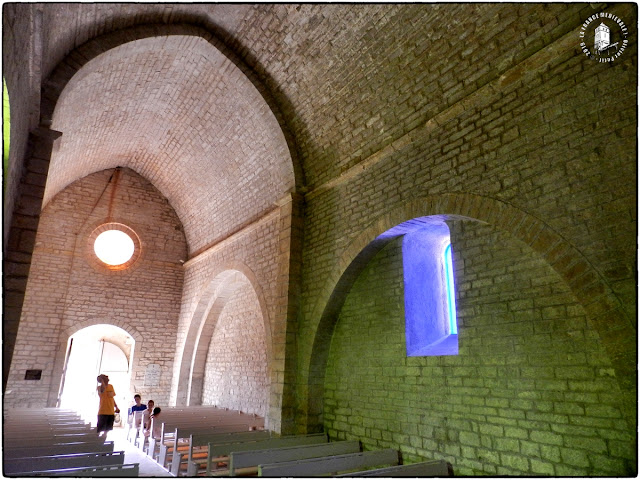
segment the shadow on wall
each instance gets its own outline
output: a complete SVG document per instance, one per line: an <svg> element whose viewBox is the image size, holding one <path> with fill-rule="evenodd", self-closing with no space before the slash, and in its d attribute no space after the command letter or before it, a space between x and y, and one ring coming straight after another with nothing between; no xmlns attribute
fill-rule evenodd
<svg viewBox="0 0 640 480"><path fill-rule="evenodd" d="M451 462L457 474L533 476L539 474L564 476L625 475L635 471L635 437L623 417L623 398L615 378L606 373L612 366L595 329L570 288L545 259L524 242L499 229L475 220L446 221L451 229L451 241L456 249L456 274L460 329L460 355L407 356L406 298L405 243L413 231L404 231L404 240L394 236L359 270L338 313L331 338L323 384L323 426L332 439L359 439L367 449L392 448L400 450L407 463L437 458ZM430 236L422 238L428 245Z"/></svg>

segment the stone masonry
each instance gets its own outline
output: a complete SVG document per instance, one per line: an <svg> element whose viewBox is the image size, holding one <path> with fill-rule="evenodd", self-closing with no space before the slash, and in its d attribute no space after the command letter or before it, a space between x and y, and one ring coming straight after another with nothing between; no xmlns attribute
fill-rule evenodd
<svg viewBox="0 0 640 480"><path fill-rule="evenodd" d="M265 416L265 426L281 434L326 431L332 439L359 439L366 448L398 448L405 463L442 457L461 475L633 476L637 474L637 8L633 3L215 4L8 3L3 5L3 72L10 99L11 149L4 193L3 306L4 406L56 406L68 338L89 325L110 324L124 329L136 343L130 367L132 387L166 405L217 404ZM459 334L459 355L406 357L401 237L384 233L401 224L408 232L434 217L449 224L453 249ZM123 268L106 268L89 248L98 228L109 222L136 234L136 257ZM588 55L599 22L606 22L618 56ZM145 387L148 366L160 365L159 384ZM26 369L42 369L42 380L24 380Z"/></svg>

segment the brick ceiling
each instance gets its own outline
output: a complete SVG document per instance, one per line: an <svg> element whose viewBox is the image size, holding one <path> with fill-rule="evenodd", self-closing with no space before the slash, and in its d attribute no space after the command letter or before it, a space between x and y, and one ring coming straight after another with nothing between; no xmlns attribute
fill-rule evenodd
<svg viewBox="0 0 640 480"><path fill-rule="evenodd" d="M44 28L43 75L45 79L73 49L96 37L120 29L147 24L180 23L194 25L212 33L236 62L255 75L253 85L219 49L199 37L161 36L138 40L116 47L88 62L65 88L56 107L52 127L63 132L62 143L53 158L45 202L70 183L90 173L119 165L130 167L150 180L167 198L183 222L191 253L266 212L277 200L293 189L312 190L337 176L512 67L516 63L575 26L576 9L564 4L278 4L133 4L41 4ZM257 81L274 101L269 107L255 86Z"/></svg>
<svg viewBox="0 0 640 480"><path fill-rule="evenodd" d="M110 50L87 63L71 80L62 93L54 114L52 127L64 133L52 159L45 201L70 183L96 171L123 165L133 169L153 183L167 198L182 221L191 251L196 251L211 241L261 215L294 187L292 162L279 124L256 89L238 69L206 41L200 37L170 36L138 40Z"/></svg>

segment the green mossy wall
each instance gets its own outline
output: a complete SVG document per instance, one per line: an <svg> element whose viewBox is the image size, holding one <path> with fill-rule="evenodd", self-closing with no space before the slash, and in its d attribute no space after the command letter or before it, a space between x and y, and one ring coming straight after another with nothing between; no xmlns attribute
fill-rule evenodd
<svg viewBox="0 0 640 480"><path fill-rule="evenodd" d="M618 404L619 394L612 367L583 311L554 271L522 243L475 221L451 223L457 293L460 351L458 356L406 358L405 343L401 237L384 247L359 276L345 302L335 328L325 377L324 422L331 439L360 439L365 449L399 448L405 463L442 458L451 462L457 475L625 475L635 470L633 444Z"/></svg>

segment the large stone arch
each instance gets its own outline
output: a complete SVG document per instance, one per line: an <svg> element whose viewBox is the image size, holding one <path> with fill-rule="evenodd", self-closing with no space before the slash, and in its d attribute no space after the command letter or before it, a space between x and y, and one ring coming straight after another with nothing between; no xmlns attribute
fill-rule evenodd
<svg viewBox="0 0 640 480"><path fill-rule="evenodd" d="M357 236L340 256L339 262L329 276L323 288L319 293L312 318L319 319L312 338L311 350L306 371L307 379L306 399L307 428L311 430L322 429L322 420L325 370L329 352L330 342L338 315L353 283L367 264L398 232L387 236L383 234L397 226L418 217L440 216L444 219L467 219L487 223L507 232L530 246L561 276L582 306L595 327L610 358L623 396L623 406L627 420L634 429L636 422L636 330L631 319L626 315L620 301L607 283L579 251L541 220L530 214L504 202L491 198L461 192L413 199L402 206L381 215Z"/></svg>
<svg viewBox="0 0 640 480"><path fill-rule="evenodd" d="M135 326L129 322L118 319L112 319L99 317L89 318L83 321L75 323L60 332L58 346L54 361L53 374L53 378L59 379L51 384L47 406L51 407L55 406L59 392L60 383L62 378L67 351L67 347L69 338L79 331L91 326L103 324L115 326L125 331L134 338L135 342L139 345L143 340L143 336ZM133 372L139 365L139 357L134 354L131 369Z"/></svg>
<svg viewBox="0 0 640 480"><path fill-rule="evenodd" d="M133 41L153 37L159 37L176 35L201 37L222 53L226 57L240 70L255 87L269 107L272 113L277 120L284 135L292 159L296 189L305 185L297 147L290 129L282 113L281 108L263 82L258 77L254 71L216 36L208 30L195 24L198 20L194 18L194 23L185 23L173 24L157 23L140 25L107 33L96 37L79 46L65 57L56 67L43 83L40 110L40 126L47 128L51 126L56 105L61 94L70 80L86 63L109 50Z"/></svg>
<svg viewBox="0 0 640 480"><path fill-rule="evenodd" d="M271 379L274 371L271 335L271 324L264 295L257 278L250 268L241 262L237 261L228 264L218 269L207 283L199 299L188 328L178 371L176 404L192 405L201 403L202 388L208 347L212 337L219 316L231 295L240 282L248 281L257 296L263 321L267 351L267 363Z"/></svg>
<svg viewBox="0 0 640 480"><path fill-rule="evenodd" d="M110 32L93 38L68 53L42 82L38 123L29 134L25 163L25 179L30 177L37 178L37 185L25 185L30 193L17 199L13 214L15 218L7 235L15 239L7 247L6 256L20 259L16 264L21 271L29 268L33 251L33 240L37 231L45 195L45 186L49 184L49 167L56 142L63 133L52 129L53 115L62 93L72 78L89 62L109 50L136 40L177 35L198 37L209 43L241 71L263 99L284 137L284 143L290 158L293 175L293 189L297 190L305 184L296 144L282 112L290 108L286 99L280 93L277 101L266 86L270 80L263 74L258 74L220 39L225 33L208 24L206 20L195 16L177 24L158 23L139 25ZM21 315L26 287L26 276L12 281L13 290L5 321L8 326L4 340L7 347L4 352L3 387L6 387L18 327ZM164 22L159 16L156 22ZM17 239L21 245L16 246Z"/></svg>

